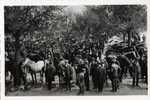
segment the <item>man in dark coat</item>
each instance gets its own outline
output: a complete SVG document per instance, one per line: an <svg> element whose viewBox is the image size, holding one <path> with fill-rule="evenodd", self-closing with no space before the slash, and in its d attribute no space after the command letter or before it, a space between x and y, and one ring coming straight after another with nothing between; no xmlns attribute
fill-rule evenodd
<svg viewBox="0 0 150 100"><path fill-rule="evenodd" d="M86 90L89 91L90 90L89 79L89 71L88 60L85 60L84 64L85 72L84 78L85 82Z"/></svg>
<svg viewBox="0 0 150 100"><path fill-rule="evenodd" d="M51 90L52 86L52 82L54 78L54 74L56 70L52 63L50 62L47 66L46 64L46 69L45 74L46 82L48 86L48 90Z"/></svg>
<svg viewBox="0 0 150 100"><path fill-rule="evenodd" d="M93 89L96 89L97 87L96 77L98 76L96 76L97 66L98 66L96 60L94 58L91 64L90 75L91 73L93 84Z"/></svg>
<svg viewBox="0 0 150 100"><path fill-rule="evenodd" d="M65 78L66 90L71 90L71 84L72 74L73 72L71 66L68 61L67 59L66 61L65 68L66 66L65 71Z"/></svg>
<svg viewBox="0 0 150 100"><path fill-rule="evenodd" d="M117 90L119 87L119 78L121 69L120 66L119 62L115 59L117 58L113 58L113 61L111 67L111 76L112 86L112 90L113 92L117 92Z"/></svg>
<svg viewBox="0 0 150 100"><path fill-rule="evenodd" d="M135 85L138 86L139 82L139 75L141 71L141 66L140 68L139 60L136 58L134 59L132 65L133 63L133 81L132 85L135 86Z"/></svg>
<svg viewBox="0 0 150 100"><path fill-rule="evenodd" d="M96 74L97 76L97 82L98 92L102 92L103 90L104 85L106 78L106 69L104 65L104 63L100 62L102 63L98 63L100 64L98 65Z"/></svg>

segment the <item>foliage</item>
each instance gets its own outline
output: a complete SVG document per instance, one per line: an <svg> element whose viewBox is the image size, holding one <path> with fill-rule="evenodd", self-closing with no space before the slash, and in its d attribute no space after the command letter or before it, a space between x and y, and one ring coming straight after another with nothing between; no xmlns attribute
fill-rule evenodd
<svg viewBox="0 0 150 100"><path fill-rule="evenodd" d="M69 45L70 43L75 44L81 44L77 42L86 41L100 42L105 41L110 37L114 36L115 35L119 35L128 36L128 40L131 40L131 36L132 37L139 34L134 34L137 33L147 30L147 19L146 21L147 13L147 9L145 5L104 5L102 6L85 6L86 10L80 14L68 15L63 12L65 8L65 6L13 6L6 6L5 9L5 32L6 36L10 37L10 40L6 39L7 44L11 43L11 41L13 41L15 52L22 46L22 44L29 47L26 49L31 49L31 51L48 48L48 49L52 47L55 49L58 49L62 51L66 51L70 46L70 49L72 45ZM72 16L75 19L71 19ZM100 43L101 45L104 43ZM10 46L6 46L6 48L8 47Z"/></svg>

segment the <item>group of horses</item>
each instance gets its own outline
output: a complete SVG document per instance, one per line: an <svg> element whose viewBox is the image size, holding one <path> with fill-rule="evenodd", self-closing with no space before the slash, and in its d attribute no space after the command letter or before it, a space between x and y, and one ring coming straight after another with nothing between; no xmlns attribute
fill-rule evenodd
<svg viewBox="0 0 150 100"><path fill-rule="evenodd" d="M66 60L64 59L57 61L51 61L47 59L44 59L38 56L39 55L33 56L29 55L20 62L18 64L17 61L13 61L6 57L7 60L5 62L5 76L9 75L8 74L9 71L13 77L14 86L20 85L22 80L23 80L25 85L27 82L26 77L27 79L27 74L28 72L31 73L32 81L34 84L37 83L37 79L36 74L39 73L40 73L40 79L42 83L43 81L43 79L44 71L45 73L51 64L53 67L53 72L51 69L50 73L48 71L48 77L54 77L54 75L58 75L59 77L59 81L61 81L62 77L64 77L63 72L65 68L61 66L66 64L65 63ZM137 61L134 57L134 59L132 59L134 54L134 52L133 52L129 54L121 54L116 56L116 60L120 63L120 68L113 68L112 65L112 59L109 57L105 57L107 58L103 59L103 63L106 68L106 77L108 76L109 78L112 82L112 88L114 88L114 91L117 91L119 83L120 82L121 82L123 75L127 75L125 74L129 71L130 74L133 79L133 85L138 85L139 80L139 76L141 73L142 78L145 78L146 83L147 81L147 64L146 59L147 61L146 55L142 55ZM50 74L52 73L54 73L55 74ZM108 71L111 70L113 71ZM45 76L47 77L46 74ZM90 63L89 64L90 66ZM119 81L118 80L119 78Z"/></svg>

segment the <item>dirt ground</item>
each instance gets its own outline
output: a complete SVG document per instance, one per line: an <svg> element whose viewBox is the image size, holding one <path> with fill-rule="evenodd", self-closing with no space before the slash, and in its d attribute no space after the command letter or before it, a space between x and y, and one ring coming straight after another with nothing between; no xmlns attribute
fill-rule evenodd
<svg viewBox="0 0 150 100"><path fill-rule="evenodd" d="M86 91L84 95L86 96L90 96L105 95L147 95L148 93L147 85L144 83L140 82L139 87L134 87L130 84L132 84L132 80L130 79L123 79L123 81L120 85L120 89L116 92L111 92L111 85L109 80L108 82L108 86L105 86L103 91L102 93L98 93L97 90L93 90L92 87L92 82L90 82L90 91ZM26 91L18 90L20 91L10 92L9 92L5 95L8 96L73 96L77 95L77 94L79 90L78 86L74 86L71 91L65 91L65 89L60 89L59 86L54 87L50 92L45 85L41 85L43 86L33 87Z"/></svg>

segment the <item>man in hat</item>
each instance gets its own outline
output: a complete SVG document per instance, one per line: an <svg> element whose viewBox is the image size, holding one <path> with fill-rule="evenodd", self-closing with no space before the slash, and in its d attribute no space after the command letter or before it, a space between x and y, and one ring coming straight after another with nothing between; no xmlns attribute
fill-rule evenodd
<svg viewBox="0 0 150 100"><path fill-rule="evenodd" d="M106 69L104 64L101 60L101 62L99 62L97 69L96 76L97 74L97 84L98 92L102 92L103 91L104 83L106 79Z"/></svg>
<svg viewBox="0 0 150 100"><path fill-rule="evenodd" d="M85 73L84 77L86 89L88 92L90 90L89 81L89 69L88 60L86 58L84 62Z"/></svg>
<svg viewBox="0 0 150 100"><path fill-rule="evenodd" d="M79 89L78 95L84 95L85 87L85 80L84 79L86 78L84 78L86 70L85 68L82 68L80 72L79 72L77 76L79 77L77 77L78 81L77 79L78 83Z"/></svg>
<svg viewBox="0 0 150 100"><path fill-rule="evenodd" d="M137 58L135 58L135 60L134 58L132 62L133 66L133 72L132 77L133 75L133 81L132 85L135 86L135 85L138 86L139 80L139 75L141 71L141 68L139 63L139 59Z"/></svg>
<svg viewBox="0 0 150 100"><path fill-rule="evenodd" d="M48 86L48 90L51 90L52 86L52 82L54 78L54 74L56 70L51 61L50 60L49 64L46 65L46 69L45 73L46 83Z"/></svg>
<svg viewBox="0 0 150 100"><path fill-rule="evenodd" d="M98 88L97 87L96 76L97 78L96 73L98 64L97 63L97 62L95 58L94 57L91 64L90 75L92 76L93 88L94 89Z"/></svg>
<svg viewBox="0 0 150 100"><path fill-rule="evenodd" d="M117 92L117 90L119 87L119 79L120 75L119 77L121 69L120 67L120 63L115 59L117 58L113 58L111 66L111 70L112 76L111 75L112 79L112 90L113 92Z"/></svg>
<svg viewBox="0 0 150 100"><path fill-rule="evenodd" d="M67 59L65 62L65 68L66 66L65 71L65 78L66 90L70 90L71 92L71 84L72 74L73 72L71 66L68 61Z"/></svg>

